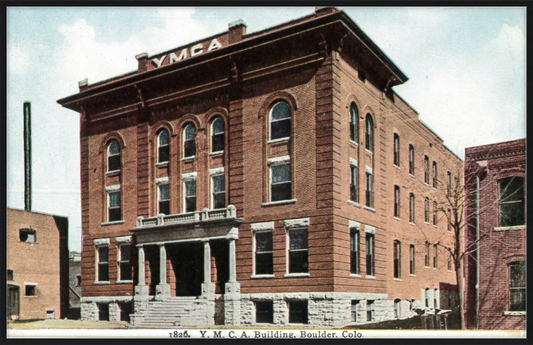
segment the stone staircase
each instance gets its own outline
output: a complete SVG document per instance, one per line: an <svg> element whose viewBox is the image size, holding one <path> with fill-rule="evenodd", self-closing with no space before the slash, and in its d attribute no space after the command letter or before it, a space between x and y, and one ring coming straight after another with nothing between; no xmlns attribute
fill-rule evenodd
<svg viewBox="0 0 533 345"><path fill-rule="evenodd" d="M135 301L135 313L131 315L131 328L186 328L207 326L214 324L214 302L194 297L172 297L159 301L152 300L146 301Z"/></svg>

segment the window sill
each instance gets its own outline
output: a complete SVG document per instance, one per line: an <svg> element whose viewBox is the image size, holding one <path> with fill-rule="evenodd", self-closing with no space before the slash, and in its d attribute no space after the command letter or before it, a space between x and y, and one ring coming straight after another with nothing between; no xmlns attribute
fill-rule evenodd
<svg viewBox="0 0 533 345"><path fill-rule="evenodd" d="M363 277L359 274L356 274L350 273L350 277L359 278Z"/></svg>
<svg viewBox="0 0 533 345"><path fill-rule="evenodd" d="M358 143L356 141L350 140L350 143L356 146L358 146Z"/></svg>
<svg viewBox="0 0 533 345"><path fill-rule="evenodd" d="M260 274L256 275L254 274L249 278L254 279L268 279L275 278L274 274Z"/></svg>
<svg viewBox="0 0 533 345"><path fill-rule="evenodd" d="M393 278L393 281L397 281L401 282L403 280L400 278Z"/></svg>
<svg viewBox="0 0 533 345"><path fill-rule="evenodd" d="M409 222L410 225L416 226L417 225L413 222Z"/></svg>
<svg viewBox="0 0 533 345"><path fill-rule="evenodd" d="M310 277L310 274L308 273L288 273L284 275L285 278L298 277Z"/></svg>
<svg viewBox="0 0 533 345"><path fill-rule="evenodd" d="M415 175L414 175L410 173L409 172L409 176L413 178L416 178Z"/></svg>
<svg viewBox="0 0 533 345"><path fill-rule="evenodd" d="M276 143L284 142L288 142L290 139L290 137L284 137L286 138L270 139L267 143L267 144Z"/></svg>
<svg viewBox="0 0 533 345"><path fill-rule="evenodd" d="M133 280L118 280L117 279L116 284L133 284Z"/></svg>
<svg viewBox="0 0 533 345"><path fill-rule="evenodd" d="M273 206L278 205L289 204L296 203L297 199L291 199L287 200L273 201L270 202L262 203L262 206Z"/></svg>
<svg viewBox="0 0 533 345"><path fill-rule="evenodd" d="M526 229L526 225L521 225L517 226L512 226L500 227L496 227L495 226L494 231L508 231L521 230Z"/></svg>
<svg viewBox="0 0 533 345"><path fill-rule="evenodd" d="M168 166L169 162L167 161L165 162L161 162L154 164L157 166Z"/></svg>
<svg viewBox="0 0 533 345"><path fill-rule="evenodd" d="M94 285L110 285L110 282L108 281L98 281L94 282Z"/></svg>
<svg viewBox="0 0 533 345"><path fill-rule="evenodd" d="M416 277L416 275L415 274L411 274L408 276L412 277Z"/></svg>
<svg viewBox="0 0 533 345"><path fill-rule="evenodd" d="M23 296L26 298L36 298L40 296L38 296Z"/></svg>
<svg viewBox="0 0 533 345"><path fill-rule="evenodd" d="M396 169L401 170L400 166L399 166L395 164L392 165L396 168Z"/></svg>
<svg viewBox="0 0 533 345"><path fill-rule="evenodd" d="M120 170L114 170L112 171L108 171L107 170L106 175L110 175L117 174L117 176L120 172Z"/></svg>
<svg viewBox="0 0 533 345"><path fill-rule="evenodd" d="M504 311L503 314L505 316L526 316L526 311Z"/></svg>
<svg viewBox="0 0 533 345"><path fill-rule="evenodd" d="M370 211L374 213L376 213L376 210L373 208L366 206L364 206L364 209Z"/></svg>
<svg viewBox="0 0 533 345"><path fill-rule="evenodd" d="M122 224L126 221L123 220L119 220L121 221L117 221L107 222L101 223L101 226L108 226L113 225Z"/></svg>
<svg viewBox="0 0 533 345"><path fill-rule="evenodd" d="M211 151L210 156L221 155L225 152L223 151L215 151L217 152L212 152Z"/></svg>
<svg viewBox="0 0 533 345"><path fill-rule="evenodd" d="M401 219L395 216L395 217L392 218L396 220L398 221L401 221Z"/></svg>
<svg viewBox="0 0 533 345"><path fill-rule="evenodd" d="M376 277L372 275L366 275L365 278L368 279L376 279Z"/></svg>
<svg viewBox="0 0 533 345"><path fill-rule="evenodd" d="M353 205L357 207L361 207L362 206L358 203L351 200L346 201L349 202L347 203Z"/></svg>
<svg viewBox="0 0 533 345"><path fill-rule="evenodd" d="M365 152L368 154L373 155L373 152L369 150L366 148L365 147Z"/></svg>
<svg viewBox="0 0 533 345"><path fill-rule="evenodd" d="M188 157L182 158L182 161L190 161L196 159L196 156L192 156Z"/></svg>

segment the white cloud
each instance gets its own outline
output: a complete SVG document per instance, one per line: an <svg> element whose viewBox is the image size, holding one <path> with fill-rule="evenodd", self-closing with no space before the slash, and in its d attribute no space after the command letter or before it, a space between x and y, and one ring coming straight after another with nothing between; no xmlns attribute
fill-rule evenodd
<svg viewBox="0 0 533 345"><path fill-rule="evenodd" d="M8 45L7 58L7 68L10 73L17 75L21 75L28 71L30 66L33 62L29 47L22 45L11 44Z"/></svg>

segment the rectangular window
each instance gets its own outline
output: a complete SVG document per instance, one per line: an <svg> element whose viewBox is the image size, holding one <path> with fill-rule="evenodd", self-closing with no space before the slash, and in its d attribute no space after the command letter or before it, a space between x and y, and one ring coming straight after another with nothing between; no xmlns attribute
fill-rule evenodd
<svg viewBox="0 0 533 345"><path fill-rule="evenodd" d="M162 214L169 215L170 213L170 188L169 184L164 184L159 186L159 207L158 214Z"/></svg>
<svg viewBox="0 0 533 345"><path fill-rule="evenodd" d="M296 323L307 324L308 322L308 301L289 301L289 323Z"/></svg>
<svg viewBox="0 0 533 345"><path fill-rule="evenodd" d="M515 262L509 264L509 290L510 288L509 297L509 311L525 311L526 304L525 303L526 298L525 261Z"/></svg>
<svg viewBox="0 0 533 345"><path fill-rule="evenodd" d="M97 277L97 281L104 282L110 281L109 280L109 271L108 250L108 246L100 246L98 247L97 248L98 272Z"/></svg>
<svg viewBox="0 0 533 345"><path fill-rule="evenodd" d="M429 223L430 214L429 205L429 200L426 196L425 201L425 222L428 223Z"/></svg>
<svg viewBox="0 0 533 345"><path fill-rule="evenodd" d="M371 208L372 206L373 208L373 204L372 185L372 173L368 172L366 172L366 206Z"/></svg>
<svg viewBox="0 0 533 345"><path fill-rule="evenodd" d="M271 166L271 201L289 200L292 198L291 169L290 164L284 164L282 165L275 165Z"/></svg>
<svg viewBox="0 0 533 345"><path fill-rule="evenodd" d="M400 306L401 300L397 299L394 302L394 310L395 318L399 318L401 313Z"/></svg>
<svg viewBox="0 0 533 345"><path fill-rule="evenodd" d="M351 165L350 168L350 200L354 202L358 202L357 184L358 180L358 169L356 165Z"/></svg>
<svg viewBox="0 0 533 345"><path fill-rule="evenodd" d="M25 296L35 296L36 294L36 286L34 285L25 285Z"/></svg>
<svg viewBox="0 0 533 345"><path fill-rule="evenodd" d="M373 321L373 309L374 301L372 300L367 300L367 321Z"/></svg>
<svg viewBox="0 0 533 345"><path fill-rule="evenodd" d="M450 272L452 269L452 256L450 253L448 256L448 262L447 266L448 266L447 268Z"/></svg>
<svg viewBox="0 0 533 345"><path fill-rule="evenodd" d="M349 271L353 274L358 274L360 273L359 262L359 230L357 229L352 229L351 232L351 236L350 240L351 244L351 258L350 256L351 271Z"/></svg>
<svg viewBox="0 0 533 345"><path fill-rule="evenodd" d="M437 302L439 302L438 298L439 294L438 293L438 289L434 289L434 308L437 309L439 308L439 303Z"/></svg>
<svg viewBox="0 0 533 345"><path fill-rule="evenodd" d="M125 321L130 322L130 315L132 312L132 303L130 302L122 302L118 304L120 309L120 321Z"/></svg>
<svg viewBox="0 0 533 345"><path fill-rule="evenodd" d="M394 278L401 278L401 245L400 241L396 240L395 242L394 240Z"/></svg>
<svg viewBox="0 0 533 345"><path fill-rule="evenodd" d="M433 225L437 225L438 221L438 205L436 201L434 201L433 204Z"/></svg>
<svg viewBox="0 0 533 345"><path fill-rule="evenodd" d="M416 222L415 221L415 197L413 193L410 194L409 205L409 221L412 223Z"/></svg>
<svg viewBox="0 0 533 345"><path fill-rule="evenodd" d="M289 231L289 239L290 243L289 248L289 273L308 273L308 231L305 227L304 229L297 229Z"/></svg>
<svg viewBox="0 0 533 345"><path fill-rule="evenodd" d="M81 286L81 275L76 275L76 286L79 286L77 287Z"/></svg>
<svg viewBox="0 0 533 345"><path fill-rule="evenodd" d="M226 175L216 175L212 177L213 198L212 196L213 204L213 209L220 209L226 207L225 176Z"/></svg>
<svg viewBox="0 0 533 345"><path fill-rule="evenodd" d="M109 192L108 195L108 222L119 221L122 219L121 210L121 193L119 192Z"/></svg>
<svg viewBox="0 0 533 345"><path fill-rule="evenodd" d="M197 210L196 193L196 180L187 180L189 181L185 181L185 208L186 206L185 212L194 212Z"/></svg>
<svg viewBox="0 0 533 345"><path fill-rule="evenodd" d="M359 300L352 300L351 303L351 321L353 322L357 322L357 314L359 302Z"/></svg>
<svg viewBox="0 0 533 345"><path fill-rule="evenodd" d="M256 323L273 323L273 301L257 301L255 302L256 310Z"/></svg>
<svg viewBox="0 0 533 345"><path fill-rule="evenodd" d="M499 183L500 193L500 226L516 226L525 224L524 207L524 178L515 176L501 179Z"/></svg>
<svg viewBox="0 0 533 345"><path fill-rule="evenodd" d="M255 253L255 274L273 274L273 244L272 231L263 231L255 233L255 240L256 244Z"/></svg>
<svg viewBox="0 0 533 345"><path fill-rule="evenodd" d="M426 252L425 253L425 266L428 267L430 266L430 246L429 242L426 241L425 247Z"/></svg>
<svg viewBox="0 0 533 345"><path fill-rule="evenodd" d="M7 280L10 281L14 279L13 276L13 270L11 269L7 269Z"/></svg>
<svg viewBox="0 0 533 345"><path fill-rule="evenodd" d="M19 230L19 238L21 242L34 243L36 242L36 232L34 229L28 228L23 228Z"/></svg>
<svg viewBox="0 0 533 345"><path fill-rule="evenodd" d="M374 235L370 233L366 233L366 275L373 276L374 274Z"/></svg>
<svg viewBox="0 0 533 345"><path fill-rule="evenodd" d="M447 174L447 191L448 195L451 195L452 191L452 176L450 171L448 171Z"/></svg>
<svg viewBox="0 0 533 345"><path fill-rule="evenodd" d="M438 268L438 246L436 243L434 246L433 267L435 268Z"/></svg>
<svg viewBox="0 0 533 345"><path fill-rule="evenodd" d="M414 245L410 245L410 274L413 275L415 274L415 247Z"/></svg>
<svg viewBox="0 0 533 345"><path fill-rule="evenodd" d="M398 186L394 186L394 217L400 218L400 187Z"/></svg>
<svg viewBox="0 0 533 345"><path fill-rule="evenodd" d="M132 280L132 273L130 260L131 256L131 245L129 244L124 244L119 246L120 252L120 259L119 263L120 273L120 280L123 281L128 281Z"/></svg>
<svg viewBox="0 0 533 345"><path fill-rule="evenodd" d="M451 209L448 209L447 226L447 231L451 232L452 230L452 214Z"/></svg>

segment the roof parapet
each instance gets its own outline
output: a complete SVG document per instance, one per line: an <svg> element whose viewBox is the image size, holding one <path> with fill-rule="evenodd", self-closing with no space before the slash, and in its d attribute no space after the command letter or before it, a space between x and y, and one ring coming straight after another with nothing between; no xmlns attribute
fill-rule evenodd
<svg viewBox="0 0 533 345"><path fill-rule="evenodd" d="M230 44L235 43L242 40L242 37L247 34L246 33L247 26L244 20L243 19L239 19L228 24L228 29L229 33L228 40Z"/></svg>
<svg viewBox="0 0 533 345"><path fill-rule="evenodd" d="M138 72L143 72L147 70L148 58L148 54L147 52L143 52L143 53L138 54L134 57L138 60Z"/></svg>

